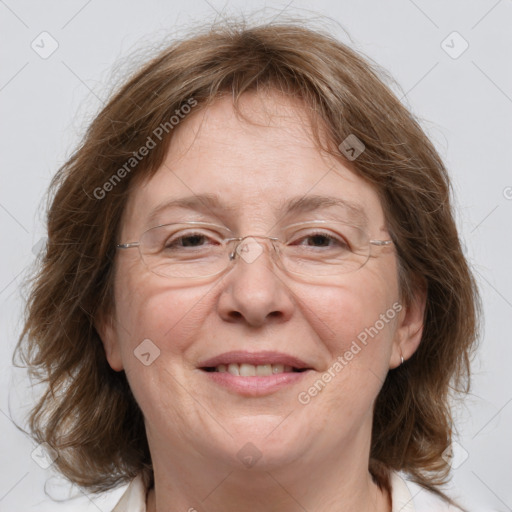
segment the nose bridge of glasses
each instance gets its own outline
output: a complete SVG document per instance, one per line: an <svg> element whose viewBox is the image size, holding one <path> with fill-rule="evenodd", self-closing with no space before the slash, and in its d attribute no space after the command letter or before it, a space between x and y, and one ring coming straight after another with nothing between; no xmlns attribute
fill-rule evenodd
<svg viewBox="0 0 512 512"><path fill-rule="evenodd" d="M230 239L227 241L234 243L229 253L229 259L230 261L234 260L237 254L247 263L253 263L264 251L262 244L255 239L263 240L267 246L270 244L273 249L277 249L276 242L279 242L279 238L261 235L245 235L247 236Z"/></svg>

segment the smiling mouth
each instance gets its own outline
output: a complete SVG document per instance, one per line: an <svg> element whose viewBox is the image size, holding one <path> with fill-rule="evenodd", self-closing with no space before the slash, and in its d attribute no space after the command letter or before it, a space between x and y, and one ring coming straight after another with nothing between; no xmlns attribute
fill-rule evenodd
<svg viewBox="0 0 512 512"><path fill-rule="evenodd" d="M204 371L214 373L228 373L235 376L248 377L263 377L286 373L300 373L308 370L308 368L296 368L289 365L277 364L269 364L255 365L244 363L231 363L229 364L220 364L214 367L206 367L200 368Z"/></svg>

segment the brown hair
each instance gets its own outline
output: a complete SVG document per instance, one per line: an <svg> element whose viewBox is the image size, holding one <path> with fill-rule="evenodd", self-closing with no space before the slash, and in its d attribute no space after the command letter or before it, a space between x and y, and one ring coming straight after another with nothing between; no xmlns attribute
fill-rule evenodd
<svg viewBox="0 0 512 512"><path fill-rule="evenodd" d="M442 495L439 486L446 481L449 465L441 455L451 442L452 420L449 403L452 390L469 391L469 360L475 347L479 306L476 286L462 251L450 204L450 183L442 160L414 118L379 77L377 68L331 35L293 23L267 24L251 27L237 20L203 30L172 44L147 63L118 90L89 126L81 145L53 178L48 192L54 194L47 213L48 243L36 274L32 278L26 308L26 320L17 348L32 375L47 383L47 388L30 415L30 429L37 442L46 442L58 451L57 468L73 482L95 491L106 490L140 472L151 475L151 463L142 414L130 390L125 374L110 369L94 322L99 312L111 313L114 307L112 290L116 237L128 194L141 179L149 179L161 165L173 133L171 117L187 103L203 109L221 95L231 94L235 105L244 92L268 87L299 98L309 110L317 144L321 145L318 122L327 130L325 150L343 160L337 145L352 134L365 144L365 150L350 166L375 187L382 202L390 232L397 249L403 300L410 301L416 286L426 286L427 298L422 341L412 358L388 374L375 405L369 469L380 486L388 487L388 470L406 470L416 482ZM161 126L167 127L160 143L129 168L125 165Z"/></svg>

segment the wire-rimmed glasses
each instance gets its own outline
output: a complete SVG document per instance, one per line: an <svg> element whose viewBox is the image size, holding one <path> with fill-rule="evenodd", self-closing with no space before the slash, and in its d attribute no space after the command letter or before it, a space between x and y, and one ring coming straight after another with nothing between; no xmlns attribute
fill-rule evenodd
<svg viewBox="0 0 512 512"><path fill-rule="evenodd" d="M291 224L281 229L282 240L275 237L252 235L241 237L234 237L233 232L224 226L203 222L192 221L159 225L146 230L138 242L120 243L115 246L120 249L138 248L142 260L146 267L157 275L171 278L198 279L215 276L227 270L239 257L247 263L253 263L263 252L270 241L272 259L278 267L286 272L312 278L337 275L357 271L366 264L372 254L372 247L380 247L392 245L392 240L372 240L362 228L342 222L326 220L317 220Z"/></svg>

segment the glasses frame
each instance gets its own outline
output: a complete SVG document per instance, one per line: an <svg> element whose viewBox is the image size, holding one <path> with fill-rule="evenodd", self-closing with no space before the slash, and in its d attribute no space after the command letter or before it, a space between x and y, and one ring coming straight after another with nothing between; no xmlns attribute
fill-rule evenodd
<svg viewBox="0 0 512 512"><path fill-rule="evenodd" d="M227 270L231 261L235 260L237 251L241 243L248 238L255 238L271 240L274 252L278 254L277 262L279 267L288 273L301 276L312 276L309 274L305 274L288 270L282 261L279 250L275 243L286 245L286 243L276 237L272 237L263 235L246 235L242 237L237 237L223 238L222 242L226 247L228 243L236 241L237 243L232 251L228 255L228 264L221 270L210 275L190 277L172 276L156 272L147 265L141 250L141 240L146 233L154 229L175 224L210 227L214 227L226 232L233 233L230 229L224 226L206 222L196 221L186 221L161 224L147 229L139 236L139 241L115 244L116 249L128 249L137 247L139 250L139 255L146 268L156 275L171 279L182 279L189 280L210 278L221 274ZM372 255L371 252L371 246L383 247L392 245L394 242L389 239L382 240L378 239L370 239L366 231L359 227L340 221L333 221L318 220L314 221L306 221L287 225L286 228L297 226L311 226L334 223L343 224L358 229L367 235L369 248L368 256L364 263L357 269L347 272L342 272L342 274L348 274L359 270L364 267ZM336 274L324 275L321 277L331 277Z"/></svg>

